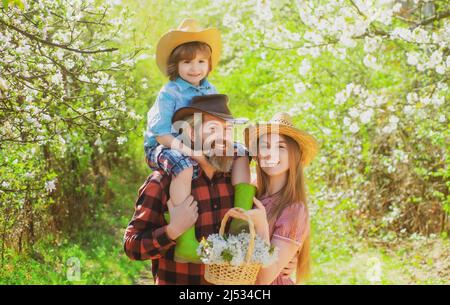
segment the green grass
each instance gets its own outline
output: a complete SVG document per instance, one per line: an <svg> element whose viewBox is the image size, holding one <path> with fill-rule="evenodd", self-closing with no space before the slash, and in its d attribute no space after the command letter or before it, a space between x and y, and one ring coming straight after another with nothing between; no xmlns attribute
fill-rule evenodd
<svg viewBox="0 0 450 305"><path fill-rule="evenodd" d="M313 253L313 262L312 276L307 284L393 284L408 283L409 280L402 269L402 263L394 257L389 256L383 253L382 249L371 248L361 245L358 250L353 250L349 253L339 252L331 252L327 253L315 251Z"/></svg>
<svg viewBox="0 0 450 305"><path fill-rule="evenodd" d="M82 232L78 232L73 238L61 235L48 235L36 243L33 247L28 249L19 255L15 250L7 249L5 254L3 268L0 268L0 284L133 284L139 282L143 274L147 274L150 267L150 261L132 261L124 254L122 242L124 231L133 213L137 190L141 183L126 179L122 173L114 173L109 181L109 186L115 195L111 203L104 205L96 214L96 219L91 221ZM79 264L80 270L79 279L71 274L67 277L67 272L74 269L70 267L73 261Z"/></svg>
<svg viewBox="0 0 450 305"><path fill-rule="evenodd" d="M341 212L334 207L328 208L324 205L313 211L311 218L312 232L311 246L312 250L311 255L313 260L311 276L306 284L427 284L450 284L450 243L446 235L429 237L413 235L384 240L380 236L369 239L360 237L349 229L351 225Z"/></svg>
<svg viewBox="0 0 450 305"><path fill-rule="evenodd" d="M145 267L150 264L146 262L131 262L123 253L121 241L115 236L95 233L79 237L89 239L89 243L82 243L65 240L58 246L52 237L35 245L32 250L25 254L20 255L10 250L6 253L4 265L0 272L0 284L96 284L133 284ZM77 269L71 266L71 262L79 262L79 277L69 271Z"/></svg>
<svg viewBox="0 0 450 305"><path fill-rule="evenodd" d="M375 248L362 244L358 249L346 254L330 252L326 253L320 252L315 248L313 252L313 266L311 279L306 284L423 284L450 284L449 273L449 265L448 252L447 257L441 257L436 260L432 259L432 254L428 251L422 248L410 249L406 251L398 251L387 248ZM448 240L437 239L429 242L436 247L446 247L448 251L449 247ZM400 242L396 247L407 249L406 241ZM376 269L375 265L379 265L379 271L378 276L371 276ZM358 242L353 241L354 245Z"/></svg>

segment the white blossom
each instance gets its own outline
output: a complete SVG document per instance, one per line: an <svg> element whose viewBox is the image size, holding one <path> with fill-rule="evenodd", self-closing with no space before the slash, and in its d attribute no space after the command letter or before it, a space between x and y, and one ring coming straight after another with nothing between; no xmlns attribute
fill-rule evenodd
<svg viewBox="0 0 450 305"><path fill-rule="evenodd" d="M392 114L389 118L389 122L393 124L397 124L399 122L399 118L397 116L393 115Z"/></svg>
<svg viewBox="0 0 450 305"><path fill-rule="evenodd" d="M94 145L99 146L103 144L102 140L101 139L99 135L94 143Z"/></svg>
<svg viewBox="0 0 450 305"><path fill-rule="evenodd" d="M298 70L300 75L305 75L311 68L311 66L310 62L306 59L304 59L301 64L299 68L299 70Z"/></svg>
<svg viewBox="0 0 450 305"><path fill-rule="evenodd" d="M62 78L62 73L61 75L60 71L57 71L51 78L51 82L56 85L57 85L61 84L63 79Z"/></svg>
<svg viewBox="0 0 450 305"><path fill-rule="evenodd" d="M396 130L397 126L396 124L389 124L385 126L384 126L382 130L383 133L387 133L387 134L391 133Z"/></svg>
<svg viewBox="0 0 450 305"><path fill-rule="evenodd" d="M434 68L434 67L442 62L442 52L438 51L434 51L431 55L427 64L428 68Z"/></svg>
<svg viewBox="0 0 450 305"><path fill-rule="evenodd" d="M407 53L407 63L410 65L416 66L417 65L419 61L418 60L418 54L415 52L411 52Z"/></svg>
<svg viewBox="0 0 450 305"><path fill-rule="evenodd" d="M335 119L336 117L336 115L334 111L332 110L330 110L329 113L329 118L331 119Z"/></svg>
<svg viewBox="0 0 450 305"><path fill-rule="evenodd" d="M406 28L397 27L392 30L391 34L390 34L392 38L402 39L406 41L410 41L412 36L410 30Z"/></svg>
<svg viewBox="0 0 450 305"><path fill-rule="evenodd" d="M367 37L369 36L365 37L364 51L369 53L374 52L379 48L381 41L382 40L378 37Z"/></svg>
<svg viewBox="0 0 450 305"><path fill-rule="evenodd" d="M416 27L412 32L412 39L417 42L420 43L428 43L430 39L430 38L427 31L420 27Z"/></svg>
<svg viewBox="0 0 450 305"><path fill-rule="evenodd" d="M444 96L441 96L433 95L432 100L431 98L433 105L436 105L434 106L438 107L444 104Z"/></svg>
<svg viewBox="0 0 450 305"><path fill-rule="evenodd" d="M350 37L346 35L342 35L340 38L340 43L346 47L350 48L354 48L356 45L356 41Z"/></svg>
<svg viewBox="0 0 450 305"><path fill-rule="evenodd" d="M345 126L350 126L351 123L351 119L347 117L346 116L343 120L344 127Z"/></svg>
<svg viewBox="0 0 450 305"><path fill-rule="evenodd" d="M236 235L230 235L226 237L221 236L218 234L210 234L207 239L203 239L197 249L197 252L201 260L205 264L219 264L227 262L234 266L238 266L244 264L248 248L250 237L249 233L242 232ZM268 244L258 235L256 235L254 249L250 259L250 263L262 264L263 266L267 266L275 262L278 257L278 248L273 248Z"/></svg>
<svg viewBox="0 0 450 305"><path fill-rule="evenodd" d="M360 113L355 107L352 107L349 111L349 115L353 118L359 117Z"/></svg>
<svg viewBox="0 0 450 305"><path fill-rule="evenodd" d="M424 96L426 97L421 97L420 100L422 104L427 105L431 103L431 98L428 96Z"/></svg>
<svg viewBox="0 0 450 305"><path fill-rule="evenodd" d="M359 131L359 127L357 123L355 122L353 122L349 127L350 132L355 133L357 133Z"/></svg>
<svg viewBox="0 0 450 305"><path fill-rule="evenodd" d="M414 109L414 107L410 105L406 105L403 109L403 112L407 115L411 115L413 113Z"/></svg>
<svg viewBox="0 0 450 305"><path fill-rule="evenodd" d="M380 68L380 67L377 63L377 58L374 56L370 54L368 54L364 57L363 62L366 67L367 67L371 68L375 70L379 70Z"/></svg>
<svg viewBox="0 0 450 305"><path fill-rule="evenodd" d="M360 118L361 122L364 124L369 123L373 115L373 110L371 109L369 109L361 113Z"/></svg>
<svg viewBox="0 0 450 305"><path fill-rule="evenodd" d="M8 90L9 87L6 80L0 77L0 92L1 90L5 91Z"/></svg>
<svg viewBox="0 0 450 305"><path fill-rule="evenodd" d="M437 73L442 75L446 73L446 70L444 65L437 65L435 69Z"/></svg>
<svg viewBox="0 0 450 305"><path fill-rule="evenodd" d="M418 101L419 99L418 94L414 92L411 92L407 94L407 100L409 104L412 104Z"/></svg>
<svg viewBox="0 0 450 305"><path fill-rule="evenodd" d="M304 92L306 90L306 86L303 82L299 82L295 84L294 83L294 88L295 92L299 94Z"/></svg>
<svg viewBox="0 0 450 305"><path fill-rule="evenodd" d="M392 9L393 14L394 13L397 13L401 11L402 5L402 3L398 2L396 3L395 3Z"/></svg>
<svg viewBox="0 0 450 305"><path fill-rule="evenodd" d="M127 142L127 137L125 136L121 136L117 138L117 143L120 145L125 144L123 143Z"/></svg>
<svg viewBox="0 0 450 305"><path fill-rule="evenodd" d="M304 34L304 39L308 41L310 41L314 43L314 45L318 45L322 43L323 41L323 37L319 34L315 32L309 31Z"/></svg>
<svg viewBox="0 0 450 305"><path fill-rule="evenodd" d="M1 186L5 188L9 188L10 186L10 184L8 182L4 181L3 181L1 185Z"/></svg>
<svg viewBox="0 0 450 305"><path fill-rule="evenodd" d="M338 92L335 96L335 103L336 105L340 105L344 103L348 98L348 95L344 92L346 91L342 91Z"/></svg>
<svg viewBox="0 0 450 305"><path fill-rule="evenodd" d="M50 193L54 191L56 188L56 179L53 180L49 181L48 180L45 184L45 187L46 191Z"/></svg>

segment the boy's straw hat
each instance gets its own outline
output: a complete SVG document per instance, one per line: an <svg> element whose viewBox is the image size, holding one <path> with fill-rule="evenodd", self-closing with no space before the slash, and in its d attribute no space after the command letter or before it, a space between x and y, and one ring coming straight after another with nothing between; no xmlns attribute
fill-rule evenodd
<svg viewBox="0 0 450 305"><path fill-rule="evenodd" d="M298 129L293 125L291 116L286 113L276 113L269 122L254 125L245 129L245 141L246 145L249 149L256 148L256 142L261 135L277 132L281 135L288 136L297 142L302 152L301 165L306 166L312 161L319 151L319 146L314 137L304 131Z"/></svg>
<svg viewBox="0 0 450 305"><path fill-rule="evenodd" d="M165 76L167 73L167 66L169 57L174 49L178 46L185 43L197 41L207 43L210 47L212 52L211 57L211 70L216 66L219 60L221 49L221 43L220 32L215 28L200 29L197 21L193 19L185 19L178 27L177 29L171 29L161 37L157 45L156 54L156 63Z"/></svg>

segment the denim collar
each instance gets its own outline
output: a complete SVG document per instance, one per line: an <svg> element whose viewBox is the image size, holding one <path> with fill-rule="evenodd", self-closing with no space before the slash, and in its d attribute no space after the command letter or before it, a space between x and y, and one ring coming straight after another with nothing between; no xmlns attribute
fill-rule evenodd
<svg viewBox="0 0 450 305"><path fill-rule="evenodd" d="M190 83L186 81L180 77L176 77L178 78L174 81L176 85L177 84L180 89L180 91L183 91L191 87L193 88L202 90L203 89L210 89L210 85L206 78L205 78L200 81L200 85L198 87L194 86Z"/></svg>

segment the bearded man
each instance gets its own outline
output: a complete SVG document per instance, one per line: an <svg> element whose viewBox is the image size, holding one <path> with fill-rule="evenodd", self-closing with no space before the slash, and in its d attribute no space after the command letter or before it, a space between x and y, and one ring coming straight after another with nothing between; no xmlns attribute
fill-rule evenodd
<svg viewBox="0 0 450 305"><path fill-rule="evenodd" d="M227 107L228 97L222 94L213 94L195 97L190 107L180 108L174 115L172 122L182 121L183 132L180 138L190 142L191 147L205 155L209 162L199 164L194 169L194 174L191 185L192 191L191 195L180 204L175 206L171 202L169 196L169 190L171 179L170 174L160 171L153 172L139 190L139 195L135 205L135 212L125 232L124 239L124 249L128 257L133 260L152 260L152 272L156 284L208 284L204 279L204 265L200 263L185 263L174 260L178 238L192 228L191 240L186 242L190 243L193 250L198 245L198 241L203 237L207 238L211 234L218 233L222 219L227 211L234 206L234 190L231 177L231 169L234 159L248 154L244 147L233 142L230 128L235 121ZM253 196L249 196L250 202Z"/></svg>

